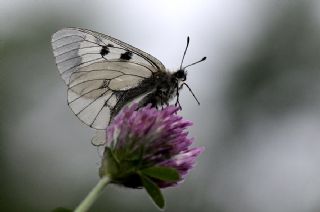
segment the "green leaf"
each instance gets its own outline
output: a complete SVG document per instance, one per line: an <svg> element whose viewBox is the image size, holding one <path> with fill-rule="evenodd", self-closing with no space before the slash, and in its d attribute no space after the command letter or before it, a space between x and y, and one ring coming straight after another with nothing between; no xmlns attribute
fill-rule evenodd
<svg viewBox="0 0 320 212"><path fill-rule="evenodd" d="M165 181L178 181L180 178L178 171L175 169L166 167L162 167L158 166L159 167L153 167L141 170L144 174L150 176L150 177Z"/></svg>
<svg viewBox="0 0 320 212"><path fill-rule="evenodd" d="M140 177L143 185L147 192L154 202L159 208L163 209L165 205L165 201L160 189L159 188L149 177L144 175L145 174L140 173Z"/></svg>
<svg viewBox="0 0 320 212"><path fill-rule="evenodd" d="M72 212L73 210L61 207L57 207L59 208L55 208L54 210L51 211L54 212Z"/></svg>

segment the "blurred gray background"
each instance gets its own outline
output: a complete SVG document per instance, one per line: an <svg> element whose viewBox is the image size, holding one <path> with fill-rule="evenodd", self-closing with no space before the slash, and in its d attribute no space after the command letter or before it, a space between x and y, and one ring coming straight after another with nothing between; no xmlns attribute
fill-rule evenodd
<svg viewBox="0 0 320 212"><path fill-rule="evenodd" d="M202 1L162 0L156 1L90 0L80 1L0 0L0 174L0 211L49 211L59 206L74 208L98 181L99 156L96 149L90 143L93 131L78 120L67 106L66 97L67 88L58 74L50 44L51 35L59 29L69 26L86 28L116 37L153 55L163 62L167 68L174 70L179 66L187 37L191 38L190 47L185 60L187 64L206 56L208 61L189 68L188 83L201 102L200 108L186 89L181 94L182 116L195 122L190 134L196 139L195 146L205 146L206 150L182 186L164 190L167 201L166 211L247 212L320 212L320 7L320 1L270 0L266 1L250 0ZM133 190L109 186L93 207L91 211L158 211L143 190Z"/></svg>

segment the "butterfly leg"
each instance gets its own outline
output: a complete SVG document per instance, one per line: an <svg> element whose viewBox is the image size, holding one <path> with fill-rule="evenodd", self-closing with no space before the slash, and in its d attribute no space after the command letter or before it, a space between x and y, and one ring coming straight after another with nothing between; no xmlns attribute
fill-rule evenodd
<svg viewBox="0 0 320 212"><path fill-rule="evenodd" d="M163 89L158 89L158 96L160 103L162 111L164 109L164 105L168 106L169 104L167 100L166 102L166 96L168 96L167 91L161 90Z"/></svg>
<svg viewBox="0 0 320 212"><path fill-rule="evenodd" d="M167 106L169 106L169 102L168 101L164 101L166 94L163 94L163 96L162 94L160 98L161 100L160 99L162 108L163 110L164 105Z"/></svg>
<svg viewBox="0 0 320 212"><path fill-rule="evenodd" d="M183 87L183 83L180 87L177 83L176 91L176 95L177 97L176 101L175 106L178 106L180 110L182 110L181 103L180 105L179 98L179 90Z"/></svg>
<svg viewBox="0 0 320 212"><path fill-rule="evenodd" d="M191 89L188 85L189 84L183 83L179 88L180 90L183 86L184 84L189 90L194 98L198 104L199 106L200 104L200 102L199 101Z"/></svg>

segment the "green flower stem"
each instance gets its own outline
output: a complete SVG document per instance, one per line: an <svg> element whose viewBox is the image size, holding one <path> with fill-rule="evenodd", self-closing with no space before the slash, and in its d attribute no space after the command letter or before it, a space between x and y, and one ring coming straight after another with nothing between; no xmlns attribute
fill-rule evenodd
<svg viewBox="0 0 320 212"><path fill-rule="evenodd" d="M103 176L99 181L97 184L90 192L86 197L79 205L75 210L75 212L85 212L89 210L89 209L99 196L102 192L102 191L107 185L110 181L110 178L107 176Z"/></svg>

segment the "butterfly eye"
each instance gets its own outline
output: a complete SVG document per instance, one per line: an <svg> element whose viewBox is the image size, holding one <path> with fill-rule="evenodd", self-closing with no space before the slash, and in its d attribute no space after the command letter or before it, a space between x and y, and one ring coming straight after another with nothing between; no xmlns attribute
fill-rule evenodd
<svg viewBox="0 0 320 212"><path fill-rule="evenodd" d="M175 73L175 77L178 79L182 79L180 80L184 81L186 80L186 74L184 70L179 70Z"/></svg>

